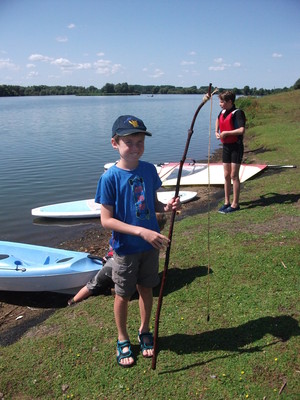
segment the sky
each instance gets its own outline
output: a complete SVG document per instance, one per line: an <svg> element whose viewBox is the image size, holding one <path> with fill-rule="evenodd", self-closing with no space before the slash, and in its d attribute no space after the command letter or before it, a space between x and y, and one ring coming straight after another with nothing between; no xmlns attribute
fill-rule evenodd
<svg viewBox="0 0 300 400"><path fill-rule="evenodd" d="M101 88L107 83L123 83L145 85L204 86L212 83L213 87L269 89L291 87L300 77L300 0L108 0L0 0L0 84L28 86L36 85L61 86L70 85Z"/></svg>

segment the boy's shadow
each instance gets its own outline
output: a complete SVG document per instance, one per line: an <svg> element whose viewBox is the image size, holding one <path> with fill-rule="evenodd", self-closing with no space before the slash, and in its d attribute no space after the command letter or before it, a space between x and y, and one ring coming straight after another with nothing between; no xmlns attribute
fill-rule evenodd
<svg viewBox="0 0 300 400"><path fill-rule="evenodd" d="M188 268L184 269L178 268L173 267L168 269L164 288L164 297L171 293L176 291L188 285L194 281L198 277L202 277L208 275L208 268L204 266L195 266ZM159 297L160 285L153 289L153 293L154 297ZM159 272L160 280L162 282L163 272ZM212 271L210 268L210 274Z"/></svg>
<svg viewBox="0 0 300 400"><path fill-rule="evenodd" d="M164 297L171 293L176 291L193 282L195 279L208 274L208 269L204 266L197 266L199 265L193 267L181 269L182 268L169 268L167 272L166 278L166 282L164 288ZM153 290L153 296L159 296L160 285ZM159 272L160 282L163 276L163 272ZM210 268L209 272L212 273L212 271Z"/></svg>
<svg viewBox="0 0 300 400"><path fill-rule="evenodd" d="M257 207L264 207L269 206L273 204L288 204L297 203L300 198L300 194L286 194L270 193L266 193L268 194L261 195L259 199L253 201L241 202L240 204L243 208L244 209L249 209Z"/></svg>
<svg viewBox="0 0 300 400"><path fill-rule="evenodd" d="M297 321L290 316L285 315L281 316L273 317L268 316L253 320L239 326L230 328L222 328L192 335L180 334L176 334L169 336L158 337L158 346L159 350L166 350L173 351L180 355L220 350L239 354L244 353L249 353L261 351L266 347L281 341L285 342L294 336L300 336L300 328ZM265 345L255 345L252 347L248 346L261 339L268 334L274 336L277 340ZM204 364L212 360L202 361L184 368L185 369ZM224 356L216 357L213 359L228 357L228 355Z"/></svg>
<svg viewBox="0 0 300 400"><path fill-rule="evenodd" d="M204 266L196 266L184 269L172 267L174 268L168 268L166 276L165 284L163 294L165 296L182 288L191 283L198 277L204 276L208 274L208 268ZM159 285L153 289L153 297L159 297L160 289L161 284L163 275L163 271L159 273L160 281ZM131 297L131 300L137 300L139 296L137 292ZM214 272L210 269L210 274Z"/></svg>

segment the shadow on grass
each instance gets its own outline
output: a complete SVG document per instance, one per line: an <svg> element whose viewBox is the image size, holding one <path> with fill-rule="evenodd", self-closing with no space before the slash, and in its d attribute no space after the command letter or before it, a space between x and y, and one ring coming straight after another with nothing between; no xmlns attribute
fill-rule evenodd
<svg viewBox="0 0 300 400"><path fill-rule="evenodd" d="M7 316L5 313L6 309L4 305L1 309L2 313L0 320L0 346L8 346L18 341L27 331L48 319L57 309L66 307L67 300L71 296L63 294L48 292L10 292L0 291L0 302L1 302L16 306L16 309L12 308L8 308ZM20 320L16 321L16 312L23 317Z"/></svg>
<svg viewBox="0 0 300 400"><path fill-rule="evenodd" d="M273 317L268 316L253 320L239 326L230 328L223 328L192 335L177 334L169 336L165 336L158 339L158 346L159 350L166 350L175 352L180 355L213 351L221 351L232 352L232 355L223 355L217 356L211 359L173 370L164 372L175 372L185 370L197 366L204 365L216 359L220 359L230 357L237 354L258 352L269 346L279 342L283 342L287 341L294 336L300 336L300 328L297 321L290 316L285 315L281 316ZM251 344L261 339L268 334L272 335L277 340L265 345L249 347Z"/></svg>
<svg viewBox="0 0 300 400"><path fill-rule="evenodd" d="M249 209L259 207L264 207L269 206L273 204L290 204L297 203L300 198L300 194L284 194L272 193L268 193L263 195L258 199L253 201L241 202L240 204L243 208L244 209Z"/></svg>
<svg viewBox="0 0 300 400"><path fill-rule="evenodd" d="M167 272L165 285L164 290L164 296L176 291L192 283L196 278L206 276L208 272L207 267L203 266L194 266L192 267L183 269L177 268L169 268ZM154 297L158 297L159 293L160 285L154 289L153 293ZM162 271L159 275L162 281L163 272ZM210 275L212 271L210 268Z"/></svg>
<svg viewBox="0 0 300 400"><path fill-rule="evenodd" d="M27 331L36 326L40 324L49 318L55 311L54 309L52 310L48 310L41 313L21 323L16 326L12 326L1 332L0 337L0 346L7 346L11 345L19 340Z"/></svg>
<svg viewBox="0 0 300 400"><path fill-rule="evenodd" d="M0 302L22 306L47 309L48 308L62 308L66 307L67 301L71 296L71 295L64 294L52 292L22 292L4 291L0 291Z"/></svg>

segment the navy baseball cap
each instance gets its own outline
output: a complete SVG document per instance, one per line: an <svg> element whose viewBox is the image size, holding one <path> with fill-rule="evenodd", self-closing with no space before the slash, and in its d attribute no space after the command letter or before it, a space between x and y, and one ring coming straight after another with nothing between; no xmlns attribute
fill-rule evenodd
<svg viewBox="0 0 300 400"><path fill-rule="evenodd" d="M151 133L147 131L147 129L142 120L134 116L130 115L125 115L118 117L116 121L114 123L112 129L112 138L116 135L121 136L125 136L136 133L143 133L148 136L152 136L152 134Z"/></svg>

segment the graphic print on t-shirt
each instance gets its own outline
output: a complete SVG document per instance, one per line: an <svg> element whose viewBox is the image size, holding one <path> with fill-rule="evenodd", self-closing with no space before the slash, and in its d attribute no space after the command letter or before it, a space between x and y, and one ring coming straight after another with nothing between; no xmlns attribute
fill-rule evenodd
<svg viewBox="0 0 300 400"><path fill-rule="evenodd" d="M131 187L133 193L135 206L136 208L136 214L137 218L142 219L149 219L150 217L150 212L146 202L145 193L144 181L142 177L136 176L132 179L129 179L129 183Z"/></svg>

